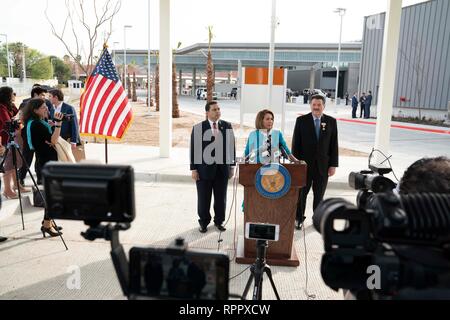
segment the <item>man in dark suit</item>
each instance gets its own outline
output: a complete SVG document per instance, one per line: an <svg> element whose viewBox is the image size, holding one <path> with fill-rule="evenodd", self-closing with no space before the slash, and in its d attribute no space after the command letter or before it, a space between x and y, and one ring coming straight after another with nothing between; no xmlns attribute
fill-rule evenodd
<svg viewBox="0 0 450 320"><path fill-rule="evenodd" d="M23 141L23 155L26 161L19 170L19 181L22 186L24 186L24 181L28 172L27 168L30 167L33 160L34 155L34 151L29 149L26 133L27 130L25 128L21 130L21 134ZM38 84L34 84L31 93L31 97L27 99L23 100L19 107L19 110L23 110L23 109L28 103L31 99L38 98L44 99L48 109L48 114L54 114L54 108L52 104L46 97L47 90L43 88ZM41 171L39 163L36 158L35 163L35 170L37 177L38 182L42 181L40 175Z"/></svg>
<svg viewBox="0 0 450 320"><path fill-rule="evenodd" d="M321 95L314 95L311 99L310 107L312 112L297 119L293 135L292 146L293 155L298 159L307 162L307 182L305 187L301 190L297 207L297 229L301 229L305 216L306 199L312 185L314 196L313 209L314 211L322 200L328 183L328 178L334 175L338 166L338 135L336 119L323 113L325 106L326 99Z"/></svg>
<svg viewBox="0 0 450 320"><path fill-rule="evenodd" d="M357 118L356 113L357 113L358 103L357 93L355 92L352 98L352 118Z"/></svg>
<svg viewBox="0 0 450 320"><path fill-rule="evenodd" d="M365 113L365 108L366 96L364 92L363 92L361 97L360 98L360 118L364 117L363 116L363 113Z"/></svg>
<svg viewBox="0 0 450 320"><path fill-rule="evenodd" d="M372 98L372 93L370 90L369 93L367 97L366 98L364 108L364 117L365 119L369 119L370 117L370 109L372 102L373 96Z"/></svg>
<svg viewBox="0 0 450 320"><path fill-rule="evenodd" d="M210 208L212 192L214 195L214 224L219 231L224 231L226 230L222 225L225 219L227 191L228 180L233 177L235 164L235 140L233 130L231 124L220 119L221 113L217 101L212 101L207 103L205 109L207 118L208 119L194 126L191 136L190 159L190 168L193 180L196 181L198 201L198 214L201 234L207 232L207 227L211 220Z"/></svg>
<svg viewBox="0 0 450 320"><path fill-rule="evenodd" d="M61 90L57 89L49 91L50 102L51 101L55 108L55 112L59 112L69 116L71 120L62 122L61 133L61 137L71 143L73 153L75 150L76 152L77 145L81 145L81 141L79 133L79 127L76 112L74 108L70 105L64 102L64 95ZM50 118L53 119L54 112L53 114L50 114Z"/></svg>

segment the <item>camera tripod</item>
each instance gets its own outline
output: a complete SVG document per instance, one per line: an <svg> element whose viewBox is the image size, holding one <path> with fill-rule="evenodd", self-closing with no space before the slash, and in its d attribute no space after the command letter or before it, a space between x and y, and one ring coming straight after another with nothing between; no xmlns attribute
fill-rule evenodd
<svg viewBox="0 0 450 320"><path fill-rule="evenodd" d="M266 263L266 256L268 244L268 241L262 240L257 240L257 257L255 262L250 269L251 273L245 288L242 296L242 300L245 300L253 280L255 281L253 292L253 300L262 300L262 292L263 278L263 274L266 273L268 277L277 300L280 300L275 284L272 277L272 273L270 267Z"/></svg>
<svg viewBox="0 0 450 320"><path fill-rule="evenodd" d="M17 164L17 152L22 160L22 165L26 167L27 171L33 182L34 187L35 187L44 203L46 210L47 208L47 204L37 184L23 155L18 144L15 141L16 134L15 129L12 125L12 130L7 132L8 136L8 141L2 162L0 164L0 172L4 173L4 163L6 160L9 152L12 150L12 156L13 164L15 172L15 177L12 178L16 180L17 186L21 217L23 231L25 228L23 210L20 184L18 171ZM67 251L68 248L62 236L61 232L58 231L58 227L52 218L51 221L58 233Z"/></svg>

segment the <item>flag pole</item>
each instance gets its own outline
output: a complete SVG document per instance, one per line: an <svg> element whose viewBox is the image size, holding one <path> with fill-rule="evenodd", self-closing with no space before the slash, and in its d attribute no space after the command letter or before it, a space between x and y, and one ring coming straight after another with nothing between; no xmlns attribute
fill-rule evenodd
<svg viewBox="0 0 450 320"><path fill-rule="evenodd" d="M108 140L109 139L105 138L105 164L108 164Z"/></svg>
<svg viewBox="0 0 450 320"><path fill-rule="evenodd" d="M108 164L108 140L106 136L105 139L105 164ZM103 46L104 50L107 50L108 48L108 46L106 42L105 42Z"/></svg>

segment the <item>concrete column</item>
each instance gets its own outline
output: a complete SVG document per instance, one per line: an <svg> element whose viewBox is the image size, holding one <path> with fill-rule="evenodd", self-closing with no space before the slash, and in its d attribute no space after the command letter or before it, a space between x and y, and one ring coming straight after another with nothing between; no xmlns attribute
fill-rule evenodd
<svg viewBox="0 0 450 320"><path fill-rule="evenodd" d="M171 15L170 10L171 0L160 0L160 53L159 57L160 79L160 139L160 158L169 158L171 153L172 145L172 61L171 38Z"/></svg>
<svg viewBox="0 0 450 320"><path fill-rule="evenodd" d="M315 68L312 68L310 71L310 82L309 87L310 89L314 89L315 87L315 75L316 71Z"/></svg>
<svg viewBox="0 0 450 320"><path fill-rule="evenodd" d="M193 90L192 94L195 98L196 94L197 87L196 82L196 68L193 68L193 72L192 81L193 85L192 86L192 90Z"/></svg>
<svg viewBox="0 0 450 320"><path fill-rule="evenodd" d="M387 156L390 149L390 130L393 107L394 93L397 65L397 60L399 43L402 6L402 0L388 0L388 9L386 15L384 34L380 80L380 86L379 97L377 107L377 119L375 143L375 148L381 151ZM376 163L380 163L386 159L377 151L375 159Z"/></svg>

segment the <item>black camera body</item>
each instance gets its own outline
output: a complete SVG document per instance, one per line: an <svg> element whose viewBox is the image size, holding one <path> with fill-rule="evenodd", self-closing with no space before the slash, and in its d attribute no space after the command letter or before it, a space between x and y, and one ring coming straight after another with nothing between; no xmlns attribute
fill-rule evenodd
<svg viewBox="0 0 450 320"><path fill-rule="evenodd" d="M6 121L5 124L5 128L6 132L10 135L14 134L16 131L20 129L21 121L16 119L11 119L10 121Z"/></svg>
<svg viewBox="0 0 450 320"><path fill-rule="evenodd" d="M74 117L74 114L69 114L63 113L62 121L67 122L67 121L71 121Z"/></svg>
<svg viewBox="0 0 450 320"><path fill-rule="evenodd" d="M394 193L395 183L382 176L385 172L378 174L373 171L352 172L349 177L350 185L359 191L356 206L343 199L336 198L324 200L314 212L313 220L315 228L323 235L325 252L322 258L321 271L323 279L327 285L335 290L348 289L357 296L363 292L364 298L381 299L426 298L426 294L435 299L439 290L439 297L450 297L450 194L417 194L399 195Z"/></svg>
<svg viewBox="0 0 450 320"><path fill-rule="evenodd" d="M49 162L42 170L46 201L51 219L79 220L90 222L106 222L129 223L133 221L135 217L134 172L131 166L88 164L74 164L54 162Z"/></svg>

